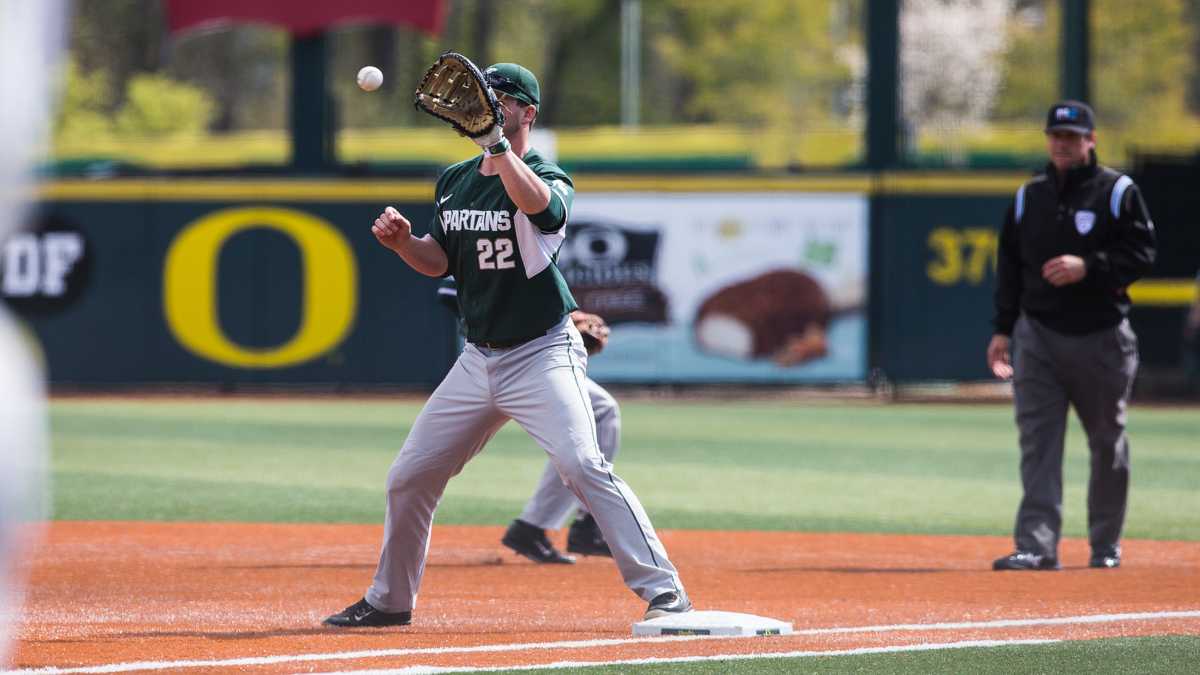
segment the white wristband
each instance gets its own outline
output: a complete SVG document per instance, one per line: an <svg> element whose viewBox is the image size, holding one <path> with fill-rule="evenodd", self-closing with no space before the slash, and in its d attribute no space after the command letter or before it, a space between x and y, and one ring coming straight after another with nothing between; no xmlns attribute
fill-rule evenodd
<svg viewBox="0 0 1200 675"><path fill-rule="evenodd" d="M484 148L484 153L486 157L491 157L504 154L510 149L510 142L502 136L499 141L493 145Z"/></svg>

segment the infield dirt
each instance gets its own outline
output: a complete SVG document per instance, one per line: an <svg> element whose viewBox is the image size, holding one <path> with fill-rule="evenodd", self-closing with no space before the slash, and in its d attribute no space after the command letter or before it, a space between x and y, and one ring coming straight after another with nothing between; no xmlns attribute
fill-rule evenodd
<svg viewBox="0 0 1200 675"><path fill-rule="evenodd" d="M360 598L373 575L382 530L381 526L194 523L58 522L51 524L32 562L27 601L17 633L16 667L72 667L141 662L214 661L176 672L283 672L412 666L507 666L691 655L827 650L979 639L1059 639L1200 633L1200 542L1126 541L1125 566L1115 570L1088 570L1086 541L1065 541L1060 572L991 572L990 560L1010 551L1008 538L694 531L660 532L697 607L757 614L793 622L797 636L696 641L630 640L631 623L639 620L646 604L625 589L611 560L590 557L573 566L539 566L514 556L498 544L503 527L435 526L424 586L411 627L349 631L321 627L321 619ZM996 620L1192 610L1187 617L1011 626L978 626ZM547 648L513 647L535 643L616 640L618 642ZM292 657L273 664L234 664L232 660L268 656ZM976 624L959 628L931 625L950 621Z"/></svg>

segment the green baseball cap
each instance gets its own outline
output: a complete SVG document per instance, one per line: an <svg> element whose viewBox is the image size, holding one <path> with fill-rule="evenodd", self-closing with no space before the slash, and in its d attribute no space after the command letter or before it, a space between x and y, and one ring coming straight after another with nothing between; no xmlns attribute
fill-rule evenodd
<svg viewBox="0 0 1200 675"><path fill-rule="evenodd" d="M537 80L531 71L515 63L497 63L488 67L484 72L485 79L488 85L498 91L531 105L540 105L540 88Z"/></svg>

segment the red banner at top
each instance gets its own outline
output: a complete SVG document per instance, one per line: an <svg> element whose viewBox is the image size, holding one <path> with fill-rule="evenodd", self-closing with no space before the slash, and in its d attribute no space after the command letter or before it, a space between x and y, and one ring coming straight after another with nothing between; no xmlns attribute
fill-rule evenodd
<svg viewBox="0 0 1200 675"><path fill-rule="evenodd" d="M255 22L272 24L286 29L294 35L305 36L317 33L337 24L352 23L381 23L406 25L433 35L441 34L444 22L444 0L341 0L335 1L257 0L167 0L167 11L170 29L175 32L203 25L224 22Z"/></svg>

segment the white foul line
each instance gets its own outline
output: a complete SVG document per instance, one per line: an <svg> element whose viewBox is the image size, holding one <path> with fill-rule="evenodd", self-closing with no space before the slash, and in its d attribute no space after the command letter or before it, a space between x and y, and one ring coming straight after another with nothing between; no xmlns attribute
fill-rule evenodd
<svg viewBox="0 0 1200 675"><path fill-rule="evenodd" d="M841 656L955 649L1054 644L1062 640L986 640L945 643L925 643L913 645L861 648L826 651L798 651L773 653L733 654L702 656L668 657L606 661L564 661L538 665L470 667L411 666L396 669L336 671L322 675L435 675L439 673L515 671L543 670L621 665L644 665L714 661Z"/></svg>
<svg viewBox="0 0 1200 675"><path fill-rule="evenodd" d="M285 663L367 659L398 656L511 652L541 649L576 649L622 645L724 639L736 639L726 636L664 636L647 638L628 638L448 647L389 649L251 657L217 660L146 661L63 668L49 667L5 672L15 675L48 675L120 673L143 670L156 670L270 665ZM1200 610L1091 615L968 622L922 624L903 624L797 630L792 635L809 635L1000 628L1046 625L1086 624L1200 618ZM772 640L786 639L790 636L782 636Z"/></svg>
<svg viewBox="0 0 1200 675"><path fill-rule="evenodd" d="M1000 628L1048 625L1060 625L1106 623L1114 623L1124 621L1150 621L1175 618L1200 618L1200 610L1088 615L1069 617L997 620L981 622L964 622L921 624L904 624L858 627L843 627L797 630L792 634L799 635L820 635L846 633L884 632L969 629L980 628Z"/></svg>

